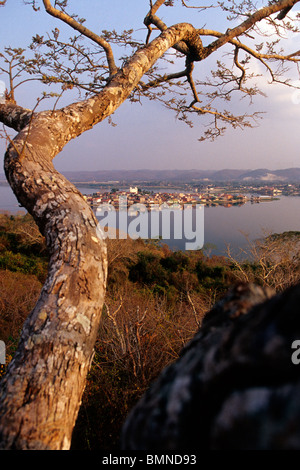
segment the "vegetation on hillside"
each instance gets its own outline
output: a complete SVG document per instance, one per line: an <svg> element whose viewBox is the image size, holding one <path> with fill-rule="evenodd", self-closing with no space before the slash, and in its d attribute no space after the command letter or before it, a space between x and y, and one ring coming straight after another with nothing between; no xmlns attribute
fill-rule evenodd
<svg viewBox="0 0 300 470"><path fill-rule="evenodd" d="M228 257L207 257L202 250L188 252L172 251L165 245L141 240L107 240L109 265L107 290L101 323L95 348L95 354L74 433L72 447L76 449L117 449L121 425L130 409L149 385L166 365L177 358L181 349L196 332L204 315L219 298L236 282L254 282L272 287L279 291L300 280L300 232L269 235L249 245L248 257L240 261L233 258L229 252ZM44 240L30 216L2 214L0 218L0 339L5 341L7 349L7 363L13 357L24 320L36 302L47 273L48 258Z"/></svg>

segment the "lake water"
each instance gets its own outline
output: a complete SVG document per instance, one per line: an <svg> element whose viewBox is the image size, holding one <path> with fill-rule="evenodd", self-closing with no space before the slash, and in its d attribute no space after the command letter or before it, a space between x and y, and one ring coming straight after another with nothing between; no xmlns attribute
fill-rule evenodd
<svg viewBox="0 0 300 470"><path fill-rule="evenodd" d="M224 207L220 206L208 207L204 207L204 245L214 245L214 248L210 249L210 254L226 254L226 248L229 243L232 249L236 255L240 248L244 248L248 245L244 234L247 234L251 240L262 237L266 233L280 233L286 231L300 231L300 197L280 197L279 200L251 204L247 203L241 206ZM21 210L16 199L9 186L0 186L0 210L9 211L15 213ZM184 249L185 243L181 240L167 240L168 245L173 248ZM91 194L94 190L88 187L80 187L80 191L85 194Z"/></svg>

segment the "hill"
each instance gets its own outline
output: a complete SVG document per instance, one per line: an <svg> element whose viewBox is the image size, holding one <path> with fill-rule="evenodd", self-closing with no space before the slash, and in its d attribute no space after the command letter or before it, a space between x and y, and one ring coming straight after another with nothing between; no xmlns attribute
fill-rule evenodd
<svg viewBox="0 0 300 470"><path fill-rule="evenodd" d="M216 171L210 170L149 170L145 169L135 170L108 170L98 171L64 172L65 176L73 182L129 182L133 183L150 182L186 183L193 182L228 182L232 181L241 182L257 181L292 182L300 182L300 168L291 168L287 169L275 170L262 169L250 170L228 169L224 169Z"/></svg>
<svg viewBox="0 0 300 470"><path fill-rule="evenodd" d="M238 182L243 183L252 182L263 182L300 183L300 168L288 168L279 170L259 169L252 170L242 169L202 170L197 169L185 170L178 170L174 169L166 170L151 170L147 169L129 170L124 169L116 170L76 171L64 171L63 173L70 181L78 183L144 183L172 183L213 182ZM6 181L3 172L0 176L0 183Z"/></svg>

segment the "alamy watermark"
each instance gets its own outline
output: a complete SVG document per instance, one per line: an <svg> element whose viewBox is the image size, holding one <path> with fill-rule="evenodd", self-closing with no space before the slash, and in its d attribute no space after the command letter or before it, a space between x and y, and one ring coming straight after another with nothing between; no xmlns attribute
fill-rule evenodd
<svg viewBox="0 0 300 470"><path fill-rule="evenodd" d="M295 87L295 89L292 94L291 97L291 101L292 99L293 104L298 105L300 104L300 80L291 82L291 86Z"/></svg>
<svg viewBox="0 0 300 470"><path fill-rule="evenodd" d="M5 365L6 363L6 346L4 342L5 341L0 340L0 363L1 365Z"/></svg>
<svg viewBox="0 0 300 470"><path fill-rule="evenodd" d="M291 359L293 363L293 364L297 365L300 364L300 340L294 340L291 346L293 350L294 348L295 350L292 354Z"/></svg>
<svg viewBox="0 0 300 470"><path fill-rule="evenodd" d="M6 86L4 81L0 80L0 103L6 102L5 101L5 94Z"/></svg>
<svg viewBox="0 0 300 470"><path fill-rule="evenodd" d="M149 208L142 203L138 203L127 206L127 196L120 196L117 207L110 203L99 205L96 211L96 216L99 222L97 230L99 238L125 239L129 238L134 239L145 239L180 240L184 241L186 250L195 250L203 248L204 242L204 205L199 205L185 204L181 206L170 206L167 204L154 204Z"/></svg>
<svg viewBox="0 0 300 470"><path fill-rule="evenodd" d="M300 90L297 90L293 92L292 96L292 100L293 104L297 104L296 105L300 104Z"/></svg>

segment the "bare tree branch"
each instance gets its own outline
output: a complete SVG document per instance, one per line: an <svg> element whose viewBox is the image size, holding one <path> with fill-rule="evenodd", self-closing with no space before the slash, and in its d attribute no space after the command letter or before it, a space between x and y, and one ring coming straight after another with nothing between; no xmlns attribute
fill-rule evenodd
<svg viewBox="0 0 300 470"><path fill-rule="evenodd" d="M183 0L181 0L182 5L186 8L195 9L201 11L213 8L217 8L220 6L218 5L214 6L216 5L201 6L203 5L197 6L191 6L187 5L185 1Z"/></svg>
<svg viewBox="0 0 300 470"><path fill-rule="evenodd" d="M206 57L216 50L223 46L231 40L241 35L246 32L254 25L263 19L268 17L273 14L282 10L288 7L291 7L300 1L298 0L279 0L279 1L266 7L261 8L251 15L242 23L236 27L232 29L228 29L225 34L205 48L205 57Z"/></svg>
<svg viewBox="0 0 300 470"><path fill-rule="evenodd" d="M0 122L13 129L19 132L28 125L32 117L32 111L24 108L13 103L7 102L9 103L0 103Z"/></svg>
<svg viewBox="0 0 300 470"><path fill-rule="evenodd" d="M157 16L155 14L159 7L164 4L166 0L157 0L153 7L151 1L151 8L144 20L144 24L148 27L148 32L146 40L146 44L150 43L149 42L152 30L151 24L153 24L162 32L167 30L167 25ZM187 44L188 38L184 41L180 41L173 46L174 49L183 54L187 56L191 54L191 47L193 50L193 56L197 52L199 53L195 55L197 55L198 59L194 56L194 60L201 60L202 56L202 42L198 40L198 43L196 44L197 40L197 36L195 33L191 38L192 44Z"/></svg>
<svg viewBox="0 0 300 470"><path fill-rule="evenodd" d="M58 10L52 6L50 0L43 0L44 5L46 10L50 15L55 17L66 23L73 28L102 47L105 51L110 72L110 76L114 76L117 71L117 68L115 62L112 50L110 44L102 37L94 33L80 23L79 23L73 18L68 15L62 11Z"/></svg>
<svg viewBox="0 0 300 470"><path fill-rule="evenodd" d="M284 9L278 14L277 19L280 20L284 19L288 13L292 8L292 6L288 7Z"/></svg>
<svg viewBox="0 0 300 470"><path fill-rule="evenodd" d="M258 59L273 59L282 61L299 62L300 59L295 57L295 56L299 55L300 51L288 55L278 54L268 54L260 53L251 48L238 40L233 38L228 42L244 50L250 54L254 57ZM224 37L223 33L214 30L204 29L198 29L197 31L199 35L208 36L214 36L220 38Z"/></svg>

